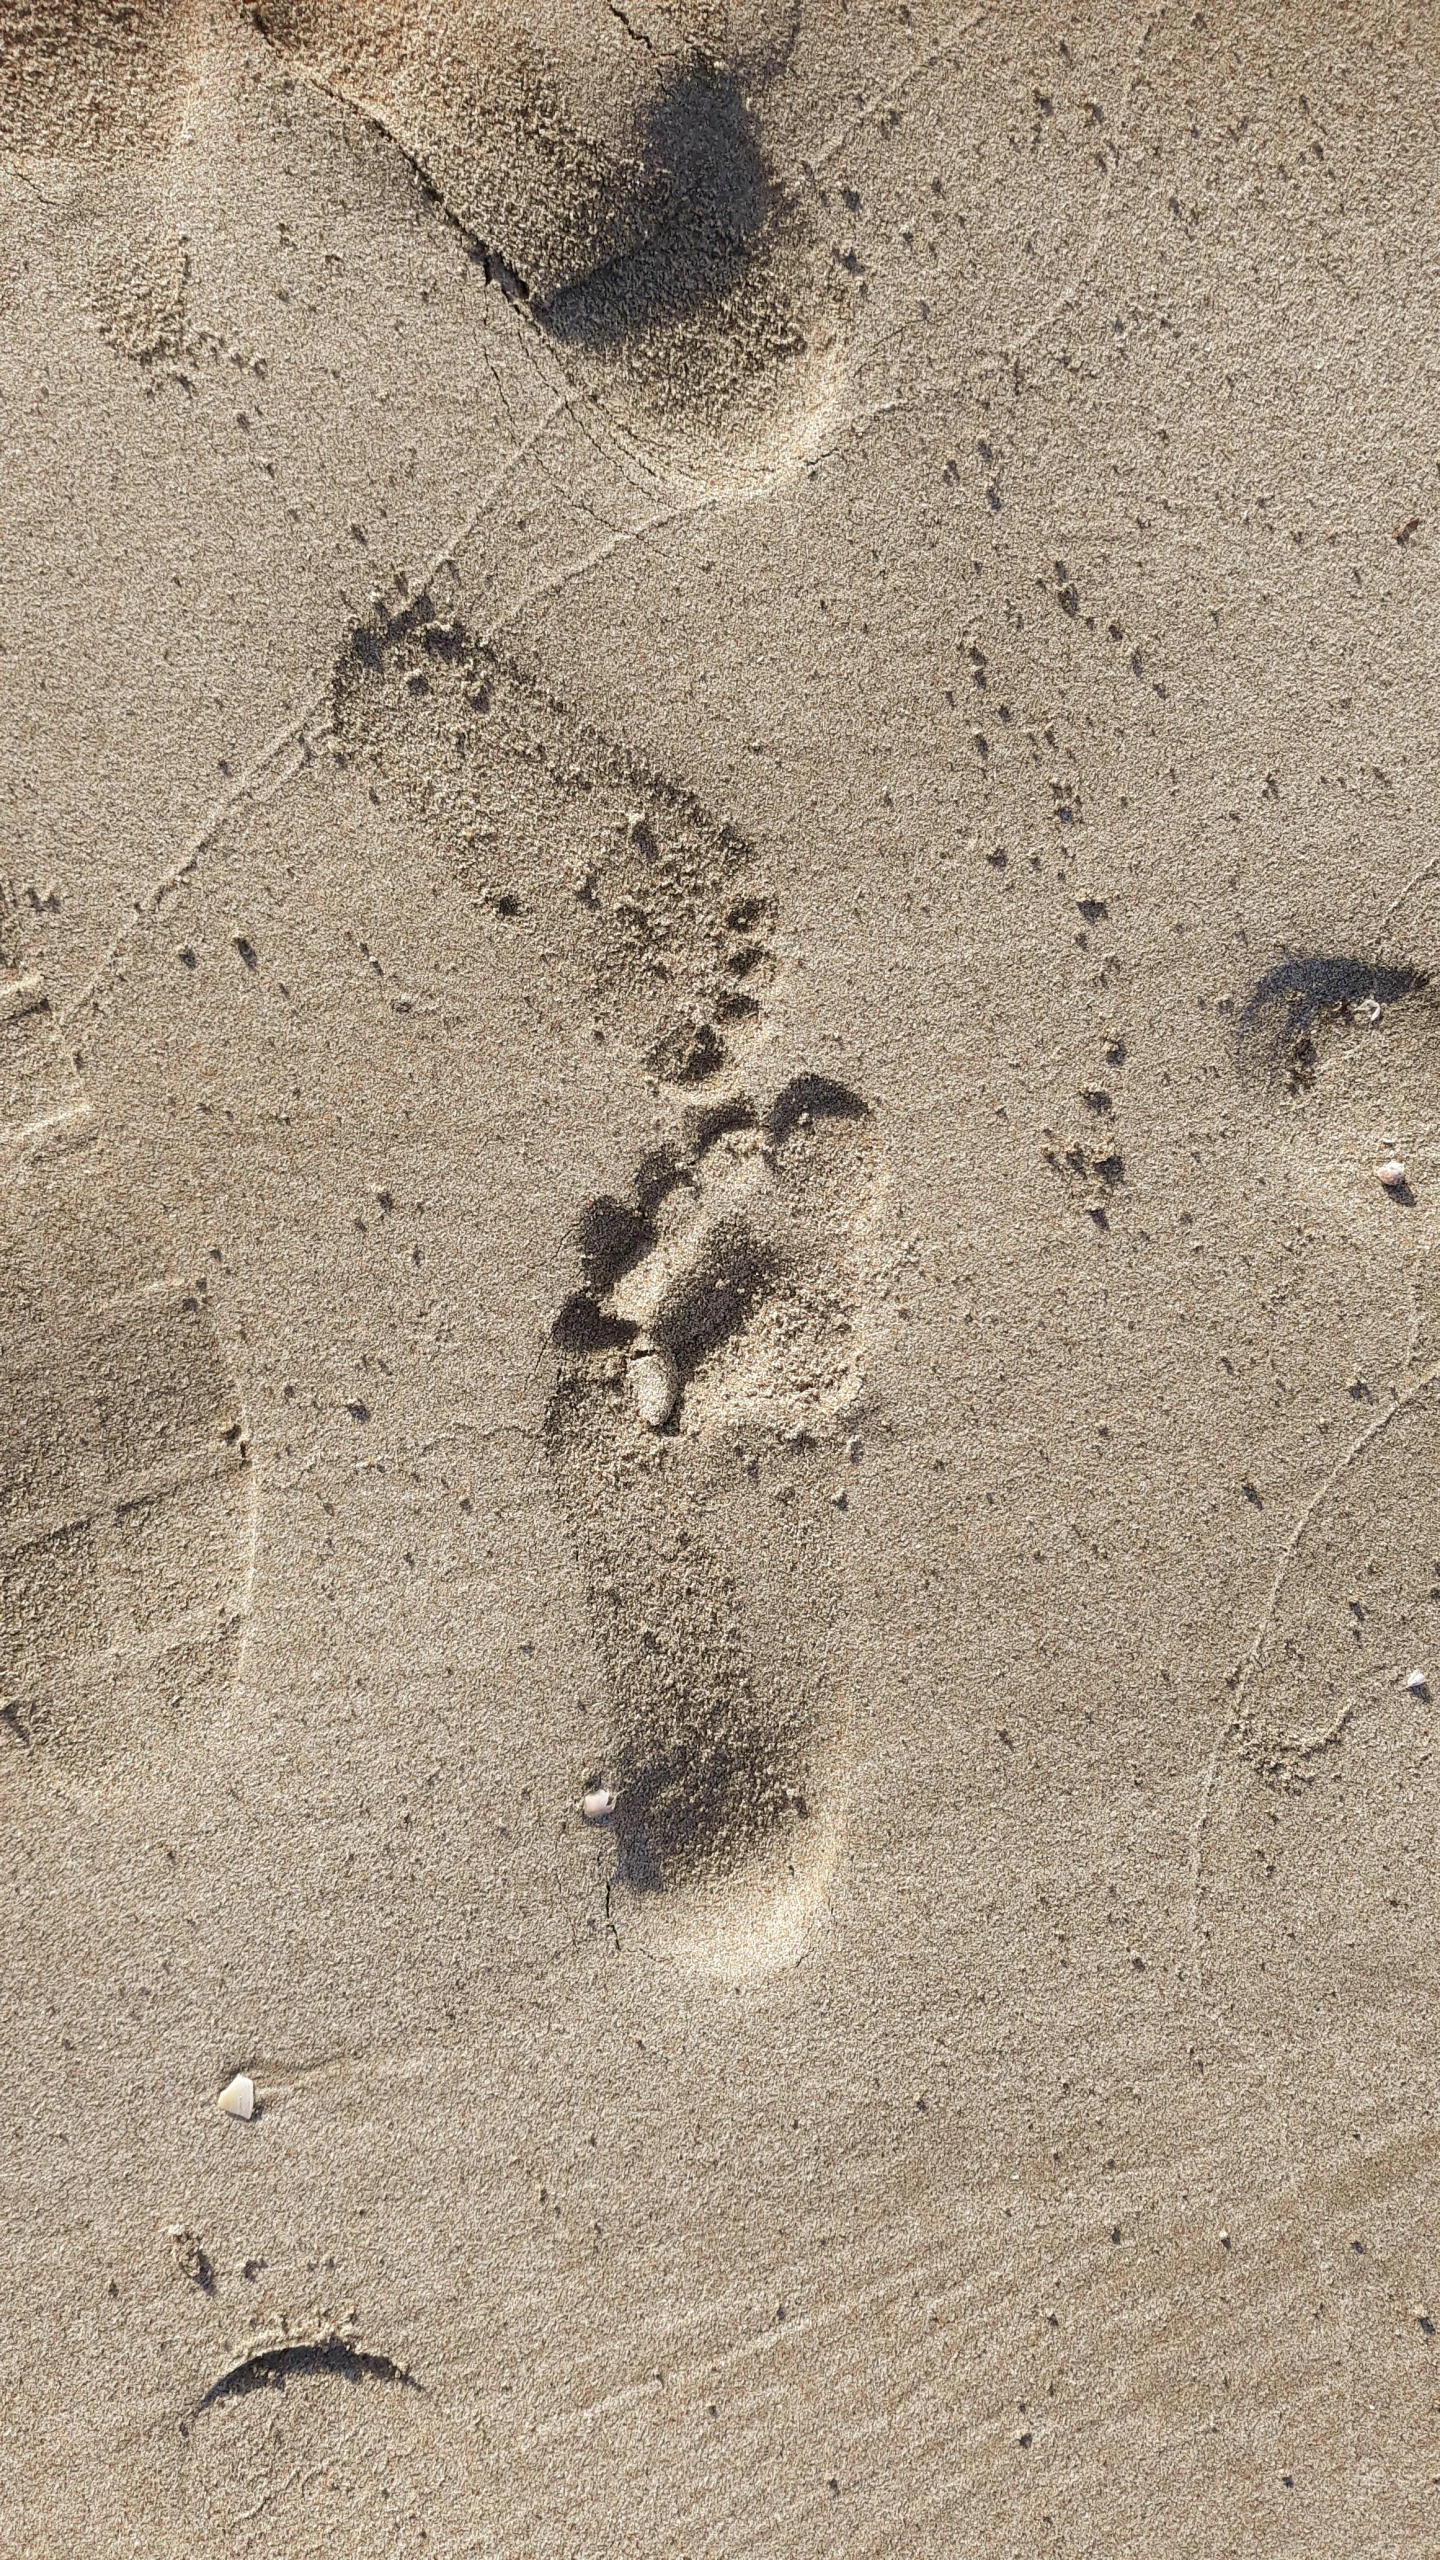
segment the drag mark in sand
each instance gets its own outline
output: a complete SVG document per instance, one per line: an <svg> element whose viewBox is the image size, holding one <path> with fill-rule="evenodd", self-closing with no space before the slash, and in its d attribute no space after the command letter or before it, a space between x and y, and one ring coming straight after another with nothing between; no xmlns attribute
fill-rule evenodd
<svg viewBox="0 0 1440 2560"><path fill-rule="evenodd" d="M1201 1976L1200 1917L1205 1845L1226 1747L1240 1743L1253 1728L1253 1715L1247 1704L1263 1671L1280 1608L1308 1533L1371 1450L1403 1420L1440 1380L1439 1362L1428 1369L1368 1422L1304 1507L1286 1539L1254 1639L1233 1679L1234 1701L1221 1718L1205 1772L1191 1835L1188 1940L1198 1988ZM1339 1702L1332 1720L1317 1731L1304 1734L1277 1732L1269 1738L1277 1766L1287 1758L1307 1760L1341 1740L1354 1714L1354 1700ZM1392 1667L1387 1661L1370 1677L1384 1677Z"/></svg>

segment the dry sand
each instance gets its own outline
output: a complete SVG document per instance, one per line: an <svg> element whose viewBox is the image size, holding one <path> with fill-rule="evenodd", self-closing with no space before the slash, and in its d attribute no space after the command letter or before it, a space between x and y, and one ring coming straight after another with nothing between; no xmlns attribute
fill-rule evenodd
<svg viewBox="0 0 1440 2560"><path fill-rule="evenodd" d="M1440 1593L1440 787L1437 728L1440 33L1421 6L861 5L861 0L2 0L5 840L0 851L0 1764L4 1891L0 2550L7 2560L461 2554L484 2560L1393 2558L1440 2548L1436 1842Z"/></svg>

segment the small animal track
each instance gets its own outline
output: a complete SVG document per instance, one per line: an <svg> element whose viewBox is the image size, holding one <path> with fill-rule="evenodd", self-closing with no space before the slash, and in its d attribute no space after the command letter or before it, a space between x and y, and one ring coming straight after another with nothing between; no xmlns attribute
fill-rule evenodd
<svg viewBox="0 0 1440 2560"><path fill-rule="evenodd" d="M701 5L580 9L570 1L473 14L424 0L401 23L376 0L260 0L255 17L264 35L318 85L358 110L407 156L439 207L562 356L636 428L721 454L792 441L816 406L816 384L840 332L839 270L823 254L765 160L753 107L786 50L760 36L738 49L717 44L716 12Z"/></svg>
<svg viewBox="0 0 1440 2560"><path fill-rule="evenodd" d="M774 974L773 904L752 848L734 828L711 817L695 798L576 721L538 686L421 597L394 615L382 613L352 634L335 673L333 714L336 739L406 796L426 821L455 875L505 931L540 936L556 965L572 979L592 1043L620 1039L637 1049L664 1082L705 1086L746 1049Z"/></svg>
<svg viewBox="0 0 1440 2560"><path fill-rule="evenodd" d="M601 1774L613 1800L619 1901L643 1928L658 1909L668 1946L704 1964L742 1972L792 1953L832 1863L847 1720L826 1632L836 1624L837 1444L862 1408L870 1334L863 1263L879 1178L873 1117L861 1099L839 1083L812 1075L792 1081L764 1112L743 1092L686 1111L675 1145L642 1162L629 1200L594 1200L576 1226L580 1279L553 1326L558 1369L544 1436L576 1542L608 1698L609 1739Z"/></svg>
<svg viewBox="0 0 1440 2560"><path fill-rule="evenodd" d="M202 1696L224 1691L233 1675L246 1599L253 1499L240 1419L210 1318L199 1295L162 1282L102 1308L10 1302L0 1348L0 1716L15 1738L88 1756L135 1745Z"/></svg>

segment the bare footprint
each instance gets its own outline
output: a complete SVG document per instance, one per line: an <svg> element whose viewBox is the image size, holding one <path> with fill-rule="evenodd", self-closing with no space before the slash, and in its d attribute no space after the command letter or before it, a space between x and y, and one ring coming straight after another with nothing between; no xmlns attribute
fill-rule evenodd
<svg viewBox="0 0 1440 2560"><path fill-rule="evenodd" d="M0 1169L67 1126L80 1126L88 1115L88 1105L80 1079L57 1038L51 1007L41 978L33 972L0 973Z"/></svg>
<svg viewBox="0 0 1440 2560"><path fill-rule="evenodd" d="M710 466L803 443L839 344L841 277L765 159L753 103L783 59L792 33L788 11L718 10L707 0L634 0L628 11L599 0L500 0L462 12L436 0L403 11L387 0L260 0L256 19L267 38L312 79L380 127L411 159L440 206L582 380L637 431Z"/></svg>
<svg viewBox="0 0 1440 2560"><path fill-rule="evenodd" d="M881 1180L872 1114L851 1090L808 1075L789 1083L763 1114L743 1093L689 1111L676 1146L645 1159L629 1200L592 1201L577 1230L583 1277L553 1326L558 1372L546 1424L546 1445L578 1551L606 1692L605 1741L589 1786L610 1800L616 1862L609 1907L618 1932L689 1963L738 1977L795 1958L831 1876L840 1837L849 1721L839 1629L847 1457L857 1456L871 1334L864 1263Z"/></svg>
<svg viewBox="0 0 1440 2560"><path fill-rule="evenodd" d="M1440 1689L1440 1490L1435 1461L1440 1431L1440 1376L1428 1371L1397 1395L1358 1389L1350 1450L1294 1531L1282 1558L1272 1600L1240 1680L1232 1736L1234 1750L1264 1781L1290 1794L1343 1765L1346 1740L1381 1742L1408 1724L1417 1706L1428 1726L1432 1711L1422 1702L1432 1676Z"/></svg>
<svg viewBox="0 0 1440 2560"><path fill-rule="evenodd" d="M574 719L538 686L421 597L394 615L382 611L353 634L335 674L333 728L341 749L406 798L453 872L504 936L540 937L545 965L569 984L589 1044L626 1043L667 1083L704 1086L747 1055L774 972L773 905L753 847L688 793Z"/></svg>
<svg viewBox="0 0 1440 2560"><path fill-rule="evenodd" d="M228 1689L238 1655L250 1545L251 1490L239 1416L205 1302L191 1290L162 1282L108 1304L7 1303L0 1384L0 1716L21 1740L86 1756L144 1745L204 1695Z"/></svg>
<svg viewBox="0 0 1440 2560"><path fill-rule="evenodd" d="M187 2525L207 2550L225 2543L256 2555L273 2551L290 2560L342 2550L354 2560L373 2560L411 2547L410 2530L425 2540L425 2457L435 2435L419 2379L389 2356L359 2344L353 2325L315 2318L250 2340L182 2421L173 2495Z"/></svg>
<svg viewBox="0 0 1440 2560"><path fill-rule="evenodd" d="M79 1075L54 1038L43 990L31 975L0 984L0 1528L0 1728L12 1741L86 1763L150 1745L201 1700L224 1696L238 1663L253 1545L254 1495L239 1406L206 1300L206 1283L137 1276L157 1261L156 1244L111 1195L91 1108Z"/></svg>

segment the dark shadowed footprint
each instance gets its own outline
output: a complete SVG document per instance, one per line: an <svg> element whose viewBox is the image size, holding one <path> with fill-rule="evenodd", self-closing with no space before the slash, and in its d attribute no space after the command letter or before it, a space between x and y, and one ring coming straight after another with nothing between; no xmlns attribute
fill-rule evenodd
<svg viewBox="0 0 1440 2560"><path fill-rule="evenodd" d="M850 1715L842 1640L846 1479L858 1438L873 1331L866 1268L882 1182L873 1119L864 1102L840 1084L810 1075L789 1083L763 1114L745 1094L691 1108L673 1145L641 1163L630 1199L591 1202L576 1233L582 1275L553 1326L558 1372L545 1426L548 1452L576 1545L606 1693L589 1787L610 1797L615 1866L609 1905L618 1936L737 1978L795 1958L833 1873L841 1832Z"/></svg>
<svg viewBox="0 0 1440 2560"><path fill-rule="evenodd" d="M285 57L380 128L410 157L441 209L550 340L564 365L640 433L709 466L803 449L826 405L842 327L839 276L766 161L754 110L793 33L788 10L749 10L746 36L730 32L732 14L699 0L634 0L627 9L594 0L497 0L462 10L436 0L401 9L395 0L259 0L257 23Z"/></svg>
<svg viewBox="0 0 1440 2560"><path fill-rule="evenodd" d="M380 615L353 634L336 669L333 718L337 746L406 800L452 873L504 932L541 940L546 967L563 984L590 1045L624 1042L666 1083L704 1088L746 1055L757 1029L763 993L774 982L773 907L753 849L741 834L637 758L579 723L545 692L421 598L394 615Z"/></svg>

